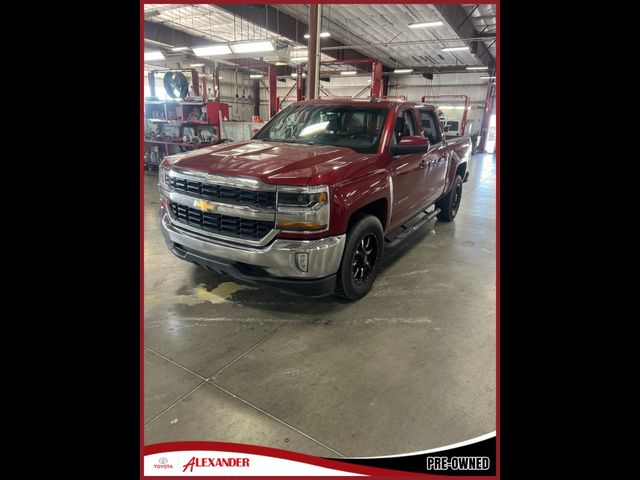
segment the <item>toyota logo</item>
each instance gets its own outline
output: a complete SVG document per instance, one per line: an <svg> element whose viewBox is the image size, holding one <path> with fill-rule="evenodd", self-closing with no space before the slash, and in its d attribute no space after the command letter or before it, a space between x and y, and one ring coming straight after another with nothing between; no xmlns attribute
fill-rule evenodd
<svg viewBox="0 0 640 480"><path fill-rule="evenodd" d="M163 465L167 463L168 463L168 459L166 457L163 457L159 458L158 462Z"/></svg>

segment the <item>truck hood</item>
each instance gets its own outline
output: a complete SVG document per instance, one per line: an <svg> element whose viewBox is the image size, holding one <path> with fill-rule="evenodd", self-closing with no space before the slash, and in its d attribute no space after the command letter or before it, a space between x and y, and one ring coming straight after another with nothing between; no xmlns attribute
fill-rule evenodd
<svg viewBox="0 0 640 480"><path fill-rule="evenodd" d="M360 154L349 148L328 146L280 143L252 140L245 142L234 142L196 150L177 157L172 166L214 174L256 178L266 183L276 184L299 185L331 183L349 170L350 175L377 158L377 154Z"/></svg>

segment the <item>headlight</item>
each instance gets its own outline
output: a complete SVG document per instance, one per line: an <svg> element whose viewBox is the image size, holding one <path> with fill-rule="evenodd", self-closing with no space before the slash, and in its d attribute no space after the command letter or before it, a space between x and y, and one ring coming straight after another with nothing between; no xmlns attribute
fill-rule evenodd
<svg viewBox="0 0 640 480"><path fill-rule="evenodd" d="M284 231L295 232L306 232L310 233L323 231L327 229L329 224L329 192L327 186L309 187L297 187L277 186L277 202L276 227Z"/></svg>
<svg viewBox="0 0 640 480"><path fill-rule="evenodd" d="M160 167L159 170L158 176L158 180L159 186L164 187L162 188L168 189L170 188L169 183L169 173L170 169L168 168Z"/></svg>

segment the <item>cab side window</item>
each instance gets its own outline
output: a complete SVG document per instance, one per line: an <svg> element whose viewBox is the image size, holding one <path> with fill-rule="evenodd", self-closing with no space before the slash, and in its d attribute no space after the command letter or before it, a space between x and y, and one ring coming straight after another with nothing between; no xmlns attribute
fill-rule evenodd
<svg viewBox="0 0 640 480"><path fill-rule="evenodd" d="M392 144L397 144L403 136L413 136L418 135L416 123L413 113L411 109L406 109L398 112L394 129L394 135L392 139Z"/></svg>
<svg viewBox="0 0 640 480"><path fill-rule="evenodd" d="M438 124L438 120L436 116L434 111L424 109L420 109L419 112L423 129L424 136L426 136L429 140L430 144L434 145L441 141L441 137L440 130L437 128Z"/></svg>

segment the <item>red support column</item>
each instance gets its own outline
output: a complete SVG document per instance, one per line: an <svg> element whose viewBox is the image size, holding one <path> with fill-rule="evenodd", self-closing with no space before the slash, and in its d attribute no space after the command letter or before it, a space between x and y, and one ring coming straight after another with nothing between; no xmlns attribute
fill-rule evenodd
<svg viewBox="0 0 640 480"><path fill-rule="evenodd" d="M374 61L372 64L372 72L371 91L370 96L380 98L382 94L382 63L378 61Z"/></svg>
<svg viewBox="0 0 640 480"><path fill-rule="evenodd" d="M273 117L277 113L278 109L277 94L277 68L274 66L269 66L268 69L269 108L269 118Z"/></svg>
<svg viewBox="0 0 640 480"><path fill-rule="evenodd" d="M213 87L214 101L219 102L220 102L220 98L219 77L219 68L216 66L214 73L214 85Z"/></svg>
<svg viewBox="0 0 640 480"><path fill-rule="evenodd" d="M196 96L200 95L199 94L199 87L198 74L197 70L193 69L191 70L192 78L193 89L194 91Z"/></svg>
<svg viewBox="0 0 640 480"><path fill-rule="evenodd" d="M390 78L389 76L386 76L382 78L382 96L384 97L388 96L388 90Z"/></svg>
<svg viewBox="0 0 640 480"><path fill-rule="evenodd" d="M308 41L308 65L307 84L308 86L307 99L314 99L318 97L319 83L320 55L320 51L319 46L320 40L319 36L322 13L322 5L316 4L309 4L309 33L310 37Z"/></svg>
<svg viewBox="0 0 640 480"><path fill-rule="evenodd" d="M494 86L489 84L487 91L485 102L485 109L482 121L481 128L480 132L481 136L480 144L478 150L480 152L484 152L486 145L486 140L488 135L493 96L493 92Z"/></svg>
<svg viewBox="0 0 640 480"><path fill-rule="evenodd" d="M253 109L253 117L260 116L260 80L255 79L257 80L253 80L252 89L252 93L254 102Z"/></svg>
<svg viewBox="0 0 640 480"><path fill-rule="evenodd" d="M298 64L297 67L296 71L297 75L296 80L297 78L296 89L296 101L302 101L304 97L304 87L302 73L303 73L301 64Z"/></svg>
<svg viewBox="0 0 640 480"><path fill-rule="evenodd" d="M206 80L206 76L203 76L203 100L206 101L207 101L207 91Z"/></svg>
<svg viewBox="0 0 640 480"><path fill-rule="evenodd" d="M155 81L155 71L152 71L148 73L148 80L150 92L151 97L152 96L156 96Z"/></svg>

